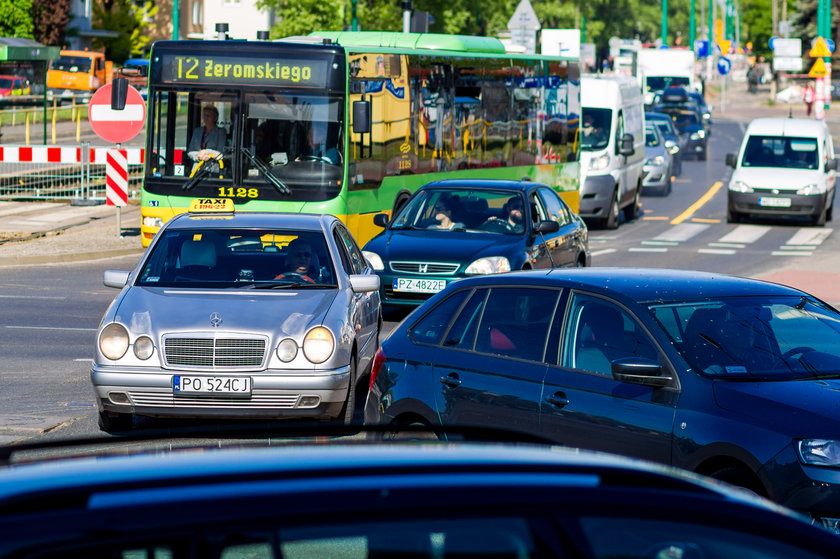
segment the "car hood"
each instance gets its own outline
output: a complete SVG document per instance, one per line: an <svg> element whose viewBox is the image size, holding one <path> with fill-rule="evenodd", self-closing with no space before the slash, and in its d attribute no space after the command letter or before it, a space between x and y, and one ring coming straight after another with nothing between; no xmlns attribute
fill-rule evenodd
<svg viewBox="0 0 840 559"><path fill-rule="evenodd" d="M755 382L714 381L715 402L722 408L742 417L748 417L764 427L799 437L827 437L836 438L840 424L837 411L840 407L840 379L822 379L818 380L802 380Z"/></svg>
<svg viewBox="0 0 840 559"><path fill-rule="evenodd" d="M302 337L311 325L320 324L337 295L337 290L264 291L246 290L220 290L150 287L132 287L125 292L113 310L112 320L116 320L124 324L137 334L182 332L215 330L227 332L276 332L278 336ZM222 319L215 328L210 318L213 313L218 313L217 319Z"/></svg>
<svg viewBox="0 0 840 559"><path fill-rule="evenodd" d="M812 170L806 169L794 169L778 167L740 167L732 173L731 181L741 181L753 188L764 188L784 190L798 189L811 184L821 184L825 179L825 174L819 169Z"/></svg>
<svg viewBox="0 0 840 559"><path fill-rule="evenodd" d="M513 258L516 254L525 254L526 236L521 234L512 235L500 234L425 230L421 231L394 231L388 230L373 239L365 246L365 250L377 253L383 260L392 261L457 262L468 265L475 259L488 256L506 256L514 266Z"/></svg>

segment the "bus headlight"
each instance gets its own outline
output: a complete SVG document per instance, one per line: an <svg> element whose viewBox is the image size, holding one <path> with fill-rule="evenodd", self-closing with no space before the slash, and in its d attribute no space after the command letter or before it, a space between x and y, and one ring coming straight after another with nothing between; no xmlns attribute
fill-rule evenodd
<svg viewBox="0 0 840 559"><path fill-rule="evenodd" d="M380 271L384 270L384 264L380 256L374 252L368 251L362 251L363 255L368 261L372 267L376 271Z"/></svg>
<svg viewBox="0 0 840 559"><path fill-rule="evenodd" d="M156 228L162 227L163 223L162 218L158 217L145 216L143 219L143 226L148 227L158 227Z"/></svg>

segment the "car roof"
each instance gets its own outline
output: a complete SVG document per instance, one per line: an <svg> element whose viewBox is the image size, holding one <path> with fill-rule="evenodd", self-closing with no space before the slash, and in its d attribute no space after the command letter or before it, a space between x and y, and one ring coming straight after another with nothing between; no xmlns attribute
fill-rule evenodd
<svg viewBox="0 0 840 559"><path fill-rule="evenodd" d="M317 214L283 213L272 212L198 213L187 213L180 214L166 224L166 229L170 230L203 228L209 229L252 228L272 228L298 230L320 231L329 227L329 223L338 220L334 216Z"/></svg>
<svg viewBox="0 0 840 559"><path fill-rule="evenodd" d="M646 119L655 120L666 120L670 121L672 119L667 114L659 112L653 111L649 111L644 114Z"/></svg>
<svg viewBox="0 0 840 559"><path fill-rule="evenodd" d="M786 286L758 280L708 272L655 268L624 268L591 267L587 268L557 268L549 270L537 270L468 278L456 282L459 287L494 285L550 286L582 289L612 297L629 305L636 303L665 302L734 296L804 296L805 292Z"/></svg>
<svg viewBox="0 0 840 559"><path fill-rule="evenodd" d="M797 118L780 118L768 117L755 119L749 123L746 134L794 136L822 136L827 134L827 128L823 121L815 119Z"/></svg>
<svg viewBox="0 0 840 559"><path fill-rule="evenodd" d="M493 189L523 192L537 186L542 186L551 188L544 184L525 180L521 181L498 179L446 179L426 184L420 188L424 190L433 189L461 189L465 190L478 189Z"/></svg>

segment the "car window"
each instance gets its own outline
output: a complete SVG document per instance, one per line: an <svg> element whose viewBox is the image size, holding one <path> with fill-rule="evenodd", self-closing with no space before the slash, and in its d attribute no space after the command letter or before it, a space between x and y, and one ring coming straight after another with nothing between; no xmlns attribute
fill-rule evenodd
<svg viewBox="0 0 840 559"><path fill-rule="evenodd" d="M339 257L341 261L342 267L347 274L355 274L353 264L348 253L347 248L337 229L333 233L336 245L339 253Z"/></svg>
<svg viewBox="0 0 840 559"><path fill-rule="evenodd" d="M529 204L532 222L535 227L540 221L548 220L548 215L541 201L533 191L529 197Z"/></svg>
<svg viewBox="0 0 840 559"><path fill-rule="evenodd" d="M606 376L612 376L611 363L617 359L637 357L658 361L658 350L638 323L624 309L604 299L583 294L575 294L571 302L568 325L564 336L561 366L595 373Z"/></svg>
<svg viewBox="0 0 840 559"><path fill-rule="evenodd" d="M551 289L515 288L501 287L490 290L476 333L475 351L533 361L542 361L546 340L560 291Z"/></svg>
<svg viewBox="0 0 840 559"><path fill-rule="evenodd" d="M469 301L461 310L451 329L444 339L443 345L447 347L472 350L474 346L476 335L478 331L478 325L489 290L486 289L477 290Z"/></svg>
<svg viewBox="0 0 840 559"><path fill-rule="evenodd" d="M547 215L547 219L558 222L561 227L571 222L571 217L569 209L558 195L552 190L544 188L539 188L537 192L544 204Z"/></svg>
<svg viewBox="0 0 840 559"><path fill-rule="evenodd" d="M645 145L648 147L655 147L660 144L659 137L657 133L655 128L651 127L646 127L645 131L646 135L645 140Z"/></svg>
<svg viewBox="0 0 840 559"><path fill-rule="evenodd" d="M355 274L359 274L363 273L366 267L366 262L356 242L349 232L343 226L337 226L336 230L338 238L346 250L349 257L351 268L352 271L348 271L348 273Z"/></svg>
<svg viewBox="0 0 840 559"><path fill-rule="evenodd" d="M470 293L468 290L462 290L453 294L442 301L427 313L410 329L409 334L414 341L420 343L437 344L461 306L463 302Z"/></svg>

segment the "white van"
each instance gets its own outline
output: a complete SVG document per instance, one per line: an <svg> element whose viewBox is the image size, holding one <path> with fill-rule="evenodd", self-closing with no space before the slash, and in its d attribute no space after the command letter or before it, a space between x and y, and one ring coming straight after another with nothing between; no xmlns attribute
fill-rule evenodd
<svg viewBox="0 0 840 559"><path fill-rule="evenodd" d="M832 138L827 126L822 120L789 118L760 118L752 121L748 126L738 154L726 154L726 164L733 168L728 189L728 221L735 224L750 215L763 216L808 217L814 225L822 226L832 218L837 165Z"/></svg>
<svg viewBox="0 0 840 559"><path fill-rule="evenodd" d="M581 112L580 141L581 147L580 166L582 174L579 215L594 225L614 229L619 224L619 210L623 210L626 219L635 219L641 208L642 174L645 152L644 111L642 94L634 78L619 76L596 76L586 75L581 78Z"/></svg>

